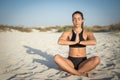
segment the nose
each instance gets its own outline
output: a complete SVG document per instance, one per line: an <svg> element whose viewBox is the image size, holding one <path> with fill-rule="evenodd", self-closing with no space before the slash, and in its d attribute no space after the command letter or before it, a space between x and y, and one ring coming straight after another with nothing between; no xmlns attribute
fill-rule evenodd
<svg viewBox="0 0 120 80"><path fill-rule="evenodd" d="M75 20L75 23L78 23L78 20Z"/></svg>

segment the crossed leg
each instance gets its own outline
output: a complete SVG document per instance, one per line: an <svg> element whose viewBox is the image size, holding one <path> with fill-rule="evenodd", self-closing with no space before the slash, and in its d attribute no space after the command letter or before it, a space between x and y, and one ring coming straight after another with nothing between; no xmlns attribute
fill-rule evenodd
<svg viewBox="0 0 120 80"><path fill-rule="evenodd" d="M97 56L93 56L95 57L92 57L83 62L79 65L78 72L80 73L84 73L84 76L90 77L88 73L90 71L96 68L97 66L100 62L100 58Z"/></svg>
<svg viewBox="0 0 120 80"><path fill-rule="evenodd" d="M75 71L74 66L72 62L66 58L63 57L57 54L56 56L55 54L54 60L57 65L63 70L73 75L79 75L80 74L76 69Z"/></svg>
<svg viewBox="0 0 120 80"><path fill-rule="evenodd" d="M94 69L95 67L96 69L96 67L100 62L100 58L97 56L93 56L95 57L92 57L83 62L79 65L78 72L88 72Z"/></svg>
<svg viewBox="0 0 120 80"><path fill-rule="evenodd" d="M54 60L59 67L63 70L73 75L81 75L81 73L88 72L94 69L100 62L100 58L96 56L90 58L80 64L78 70L75 70L74 67L73 63L68 59L61 56L57 54L56 56L55 54Z"/></svg>

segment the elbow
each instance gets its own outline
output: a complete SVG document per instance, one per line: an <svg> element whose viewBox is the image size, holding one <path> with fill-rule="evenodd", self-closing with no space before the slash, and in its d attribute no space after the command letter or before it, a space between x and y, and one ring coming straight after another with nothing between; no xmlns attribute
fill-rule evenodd
<svg viewBox="0 0 120 80"><path fill-rule="evenodd" d="M58 41L57 44L60 45L61 45L61 41Z"/></svg>
<svg viewBox="0 0 120 80"><path fill-rule="evenodd" d="M58 40L57 44L60 45L60 42Z"/></svg>
<svg viewBox="0 0 120 80"><path fill-rule="evenodd" d="M63 45L64 40L60 39L59 39L57 43L59 45Z"/></svg>
<svg viewBox="0 0 120 80"><path fill-rule="evenodd" d="M60 45L64 45L64 40L58 40L57 44Z"/></svg>

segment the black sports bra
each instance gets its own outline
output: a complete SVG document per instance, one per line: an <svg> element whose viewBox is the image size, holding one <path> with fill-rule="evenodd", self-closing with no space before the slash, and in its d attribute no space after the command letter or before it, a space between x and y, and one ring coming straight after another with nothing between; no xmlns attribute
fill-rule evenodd
<svg viewBox="0 0 120 80"><path fill-rule="evenodd" d="M78 44L70 45L68 46L70 47L86 47L86 45L84 45L77 43ZM76 35L74 31L72 29L72 37L70 41L75 41L76 37ZM79 37L80 41L85 41L85 39L83 37L83 29L79 35Z"/></svg>

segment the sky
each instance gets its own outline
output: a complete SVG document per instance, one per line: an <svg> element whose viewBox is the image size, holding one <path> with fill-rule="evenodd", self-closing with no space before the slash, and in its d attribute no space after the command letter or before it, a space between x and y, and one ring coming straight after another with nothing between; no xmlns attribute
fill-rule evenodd
<svg viewBox="0 0 120 80"><path fill-rule="evenodd" d="M84 15L84 25L88 26L99 25L103 26L106 25L114 24L120 22L120 0L0 0L0 24L4 25L21 26L29 27L50 26L57 26L72 25L72 16L71 16L73 12L77 11L81 11Z"/></svg>

